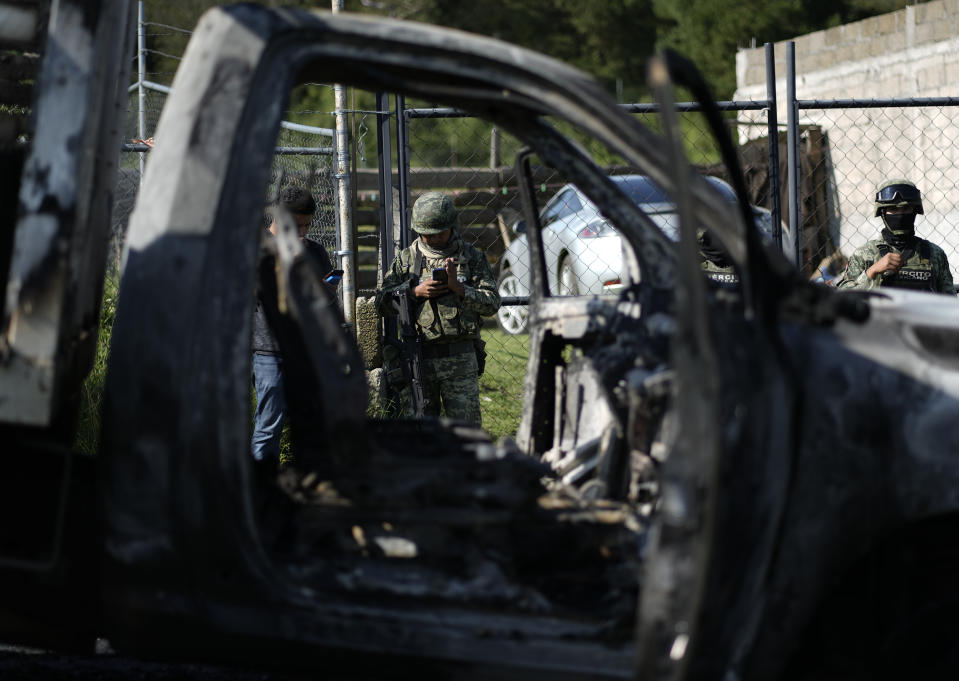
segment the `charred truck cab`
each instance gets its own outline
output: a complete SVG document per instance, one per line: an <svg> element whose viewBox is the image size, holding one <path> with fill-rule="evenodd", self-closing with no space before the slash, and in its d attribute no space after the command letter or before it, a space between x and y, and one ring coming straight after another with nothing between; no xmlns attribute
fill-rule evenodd
<svg viewBox="0 0 959 681"><path fill-rule="evenodd" d="M102 279L105 218L119 140L116 128L131 8L118 2L63 3L47 39L32 148L21 170L17 225L1 225L10 251L0 375L4 502L0 548L0 639L76 647L105 635L118 650L149 655L340 670L391 660L392 675L463 677L494 672L518 678L771 679L897 668L929 641L925 617L956 633L945 614L958 595L936 536L955 536L959 493L959 363L956 303L914 293L848 294L803 282L777 253L763 250L743 194L740 208L725 201L683 158L671 112L671 80L702 90L689 66L672 56L656 62L650 77L662 105L665 135L656 135L622 111L590 77L543 56L470 34L406 22L241 5L211 10L201 19L175 78L129 229L110 355L100 452L80 458L70 450L78 381L88 368ZM290 89L301 82L335 82L376 92L394 92L479 115L525 144L516 166L529 233L531 265L530 350L523 417L516 443L493 443L479 430L441 421L370 421L362 362L295 236L293 221L282 217L273 255L284 320L277 335L309 401L309 475L261 486L250 468L250 329L262 213L276 136ZM557 297L548 288L531 166L534 161L557 170L584 192L623 236L631 280L617 297ZM683 229L676 247L556 125L556 119L604 145L677 198ZM706 288L695 250L695 225L707 225L735 262L743 286L741 300L716 299ZM838 589L867 573L876 591L903 596L882 602L895 625L863 627L876 592ZM942 591L903 590L891 553L908 545L915 577ZM76 65L84 86L58 93L58 73ZM78 113L67 132L57 128L55 96ZM949 670L951 650L933 647L922 660ZM828 647L841 633L866 655Z"/></svg>

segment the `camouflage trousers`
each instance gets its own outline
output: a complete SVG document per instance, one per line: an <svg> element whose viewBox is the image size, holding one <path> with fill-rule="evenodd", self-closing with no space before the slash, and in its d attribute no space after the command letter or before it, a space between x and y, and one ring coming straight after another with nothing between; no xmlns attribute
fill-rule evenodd
<svg viewBox="0 0 959 681"><path fill-rule="evenodd" d="M437 417L441 415L480 426L482 421L480 409L477 360L474 352L467 352L446 357L424 358L425 385L424 389L429 401L426 414ZM400 413L407 417L412 416L412 405L408 386L399 392Z"/></svg>

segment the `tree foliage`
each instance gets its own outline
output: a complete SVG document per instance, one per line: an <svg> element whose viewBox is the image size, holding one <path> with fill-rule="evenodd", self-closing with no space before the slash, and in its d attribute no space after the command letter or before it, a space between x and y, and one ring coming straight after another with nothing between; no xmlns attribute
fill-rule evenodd
<svg viewBox="0 0 959 681"><path fill-rule="evenodd" d="M615 4L603 0L507 0L479 5L458 0L421 0L415 13L409 17L440 25L454 27L489 36L542 52L585 70L599 79L612 91L622 88L623 97L629 102L638 99L645 81L645 62L655 48L659 22L653 13L652 0L621 0Z"/></svg>
<svg viewBox="0 0 959 681"><path fill-rule="evenodd" d="M667 24L661 29L660 44L669 46L684 54L697 64L713 87L716 98L729 99L735 90L735 56L738 48L789 39L803 34L903 8L908 0L741 0L733 4L725 0L654 0L655 14Z"/></svg>
<svg viewBox="0 0 959 681"><path fill-rule="evenodd" d="M645 67L648 57L660 46L673 47L694 61L713 85L717 98L728 99L735 89L735 55L738 47L777 41L904 7L910 0L670 0L501 0L476 3L459 0L344 0L345 9L434 23L486 35L548 54L593 74L613 93L619 93L622 101L640 101L646 96ZM215 0L146 0L147 20L190 29L205 9L222 3ZM323 0L271 0L259 4L328 9L331 4ZM160 30L155 38L158 52L176 53L176 36L165 37ZM159 54L151 54L151 63L160 71L172 66Z"/></svg>
<svg viewBox="0 0 959 681"><path fill-rule="evenodd" d="M528 0L502 0L474 3L457 0L344 0L345 10L425 22L473 32L539 51L573 65L593 75L622 102L649 101L645 63L658 47L670 46L691 59L701 69L718 99L731 99L735 89L735 56L738 48L792 38L802 34L902 8L908 0L712 0ZM150 79L168 83L179 62L168 55L181 55L188 35L164 26L192 29L204 10L221 3L214 0L146 0ZM419 121L415 165L445 165L488 154L488 142L481 142L480 130L449 132L450 123ZM298 86L291 94L287 119L323 127L332 127L333 96L330 87ZM368 166L375 155L375 119L360 112L354 119L354 134L360 166ZM683 118L687 150L696 162L707 163L715 154L694 117ZM372 93L350 91L350 108L359 112L375 109ZM327 0L271 0L258 4L330 9ZM580 140L602 162L611 162L588 140ZM409 101L408 106L433 105Z"/></svg>

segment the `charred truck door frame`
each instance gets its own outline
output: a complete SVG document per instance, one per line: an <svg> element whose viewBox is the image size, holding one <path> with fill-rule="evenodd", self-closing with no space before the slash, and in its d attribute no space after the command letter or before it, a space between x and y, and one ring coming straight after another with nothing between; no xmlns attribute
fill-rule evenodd
<svg viewBox="0 0 959 681"><path fill-rule="evenodd" d="M40 53L40 69L34 81L30 129L25 142L26 153L3 153L5 197L19 184L16 209L5 206L4 215L16 213L16 224L4 222L0 257L10 256L10 261L0 263L0 274L6 274L0 329L0 501L0 638L29 644L91 649L99 622L96 574L99 556L95 462L72 451L82 381L94 364L109 233L136 16L135 4L127 0L61 0L52 4L48 23L27 50ZM48 2L21 3L39 18Z"/></svg>
<svg viewBox="0 0 959 681"><path fill-rule="evenodd" d="M125 86L129 74L136 6L129 0L63 0L52 13L36 90L32 144L22 175L14 247L3 305L3 333L0 340L0 423L45 428L62 419L66 432L72 431L79 385L92 365L96 341L114 186L127 96Z"/></svg>

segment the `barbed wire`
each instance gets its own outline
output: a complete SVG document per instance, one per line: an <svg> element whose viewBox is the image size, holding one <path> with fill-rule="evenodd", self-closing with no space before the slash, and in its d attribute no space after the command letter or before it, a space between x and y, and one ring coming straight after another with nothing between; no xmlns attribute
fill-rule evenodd
<svg viewBox="0 0 959 681"><path fill-rule="evenodd" d="M143 51L149 54L155 54L177 61L182 61L182 57L163 52L163 51L148 48Z"/></svg>
<svg viewBox="0 0 959 681"><path fill-rule="evenodd" d="M141 25L148 26L156 26L168 29L189 36L193 34L192 30L182 28L157 22L145 21Z"/></svg>

